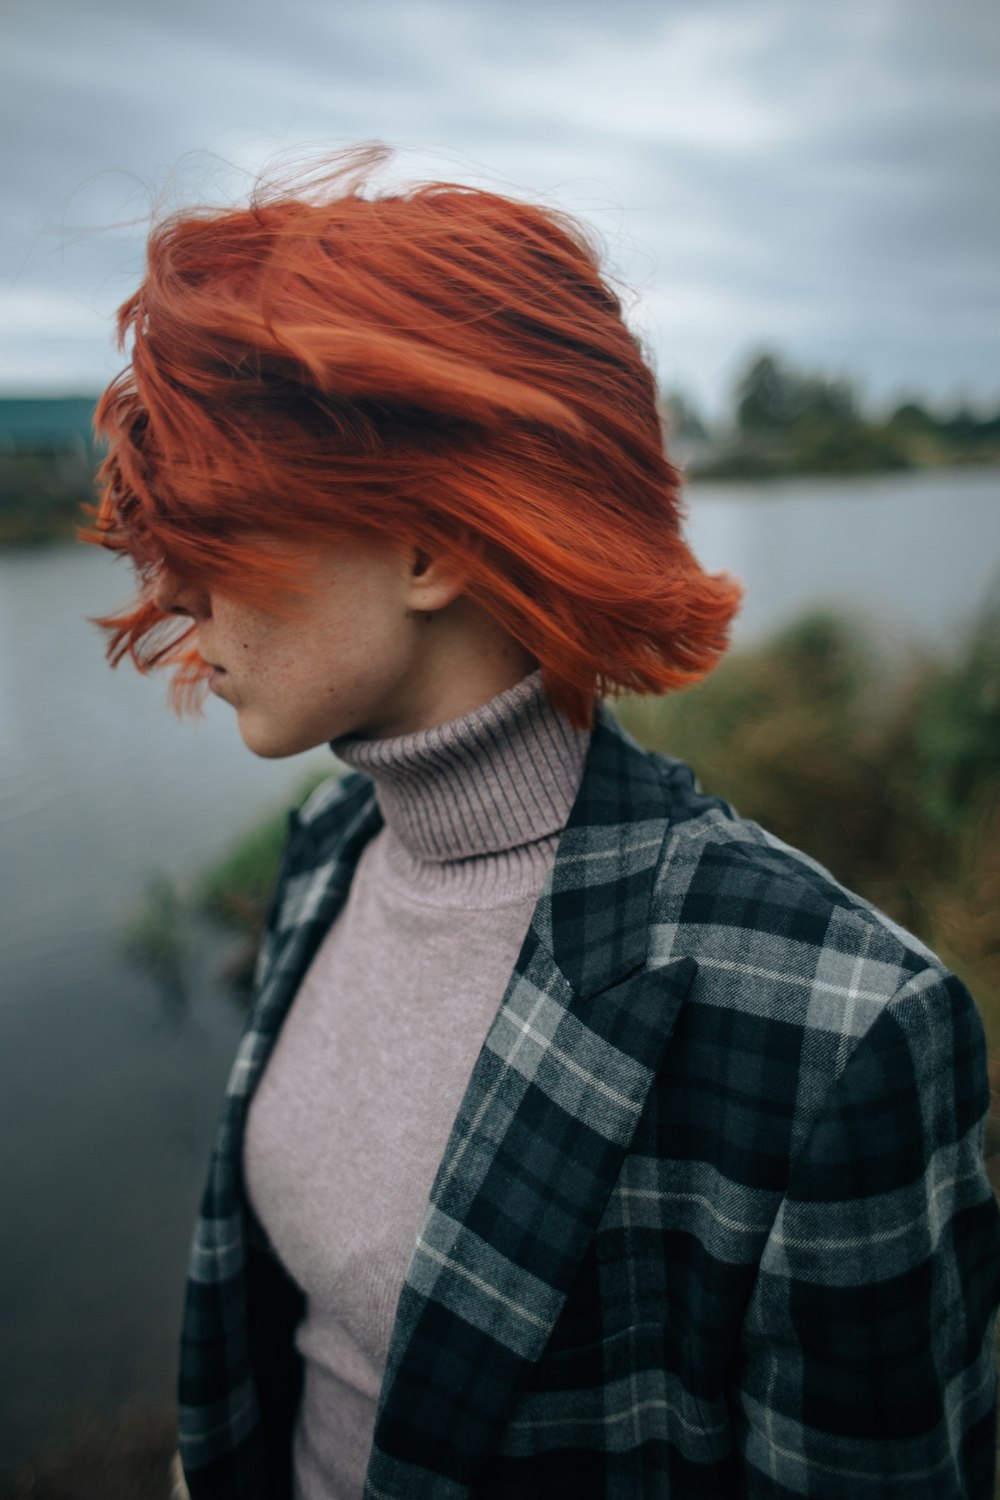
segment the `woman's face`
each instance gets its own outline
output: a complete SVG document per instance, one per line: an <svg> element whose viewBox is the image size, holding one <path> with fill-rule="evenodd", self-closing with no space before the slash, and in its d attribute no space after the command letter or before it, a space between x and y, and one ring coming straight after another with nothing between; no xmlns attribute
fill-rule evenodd
<svg viewBox="0 0 1000 1500"><path fill-rule="evenodd" d="M404 555L355 542L341 542L319 554L270 542L275 551L294 560L311 594L291 597L292 617L190 584L164 570L155 586L154 599L163 611L190 616L197 630L196 649L214 669L210 689L235 709L240 733L247 747L261 757L276 758L295 754L347 733L380 738L420 729L424 698L426 616L414 607L412 561Z"/></svg>

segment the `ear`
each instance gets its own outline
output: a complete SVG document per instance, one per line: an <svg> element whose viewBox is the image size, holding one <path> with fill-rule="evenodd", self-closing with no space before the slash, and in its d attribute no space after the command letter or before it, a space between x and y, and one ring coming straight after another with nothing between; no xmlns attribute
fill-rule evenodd
<svg viewBox="0 0 1000 1500"><path fill-rule="evenodd" d="M464 592L467 580L465 571L455 559L445 554L432 554L420 548L412 548L407 557L408 572L406 585L407 603L414 611L426 613L443 609Z"/></svg>

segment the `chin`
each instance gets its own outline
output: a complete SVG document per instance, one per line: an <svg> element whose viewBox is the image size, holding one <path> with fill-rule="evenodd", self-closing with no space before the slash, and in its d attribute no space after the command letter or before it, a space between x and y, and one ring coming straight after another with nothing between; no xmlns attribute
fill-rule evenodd
<svg viewBox="0 0 1000 1500"><path fill-rule="evenodd" d="M273 732L268 732L266 728L240 722L238 728L244 744L255 756L265 759L280 759L297 753L299 746L289 742L287 738Z"/></svg>
<svg viewBox="0 0 1000 1500"><path fill-rule="evenodd" d="M262 743L264 744L251 743L244 738L245 745L258 758L270 760L276 760L289 757L301 753L298 747L290 748L277 744Z"/></svg>
<svg viewBox="0 0 1000 1500"><path fill-rule="evenodd" d="M246 748L259 758L271 760L282 759L303 753L327 742L325 738L315 738L304 734L298 737L283 733L280 727L245 722L240 718L238 724L240 735Z"/></svg>

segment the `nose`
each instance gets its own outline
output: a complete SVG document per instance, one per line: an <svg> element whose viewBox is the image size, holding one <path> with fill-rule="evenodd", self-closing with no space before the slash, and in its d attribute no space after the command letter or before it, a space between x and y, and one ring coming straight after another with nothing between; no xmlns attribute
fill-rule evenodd
<svg viewBox="0 0 1000 1500"><path fill-rule="evenodd" d="M189 616L196 620L208 617L211 612L207 593L203 589L180 577L164 566L158 574L152 593L153 603L164 613Z"/></svg>

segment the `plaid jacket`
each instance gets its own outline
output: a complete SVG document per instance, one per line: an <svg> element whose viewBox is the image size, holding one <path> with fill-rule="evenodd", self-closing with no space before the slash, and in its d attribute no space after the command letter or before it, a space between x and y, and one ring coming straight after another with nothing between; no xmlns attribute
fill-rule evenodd
<svg viewBox="0 0 1000 1500"><path fill-rule="evenodd" d="M696 1497L987 1498L993 1495L995 1391L993 1328L1000 1291L1000 1216L983 1168L982 1141L988 1097L983 1028L969 993L924 948L810 862L701 792L682 763L641 751L601 707L579 794L497 1016L478 1059L438 1172L398 1305L365 1491L366 1500ZM184 1327L180 1389L181 1453L192 1500L275 1500L289 1493L289 1443L300 1378L291 1336L302 1302L247 1213L240 1151L248 1103L305 969L346 894L359 852L380 823L371 783L353 775L319 789L295 818L258 971L257 1000L232 1071L193 1252Z"/></svg>

